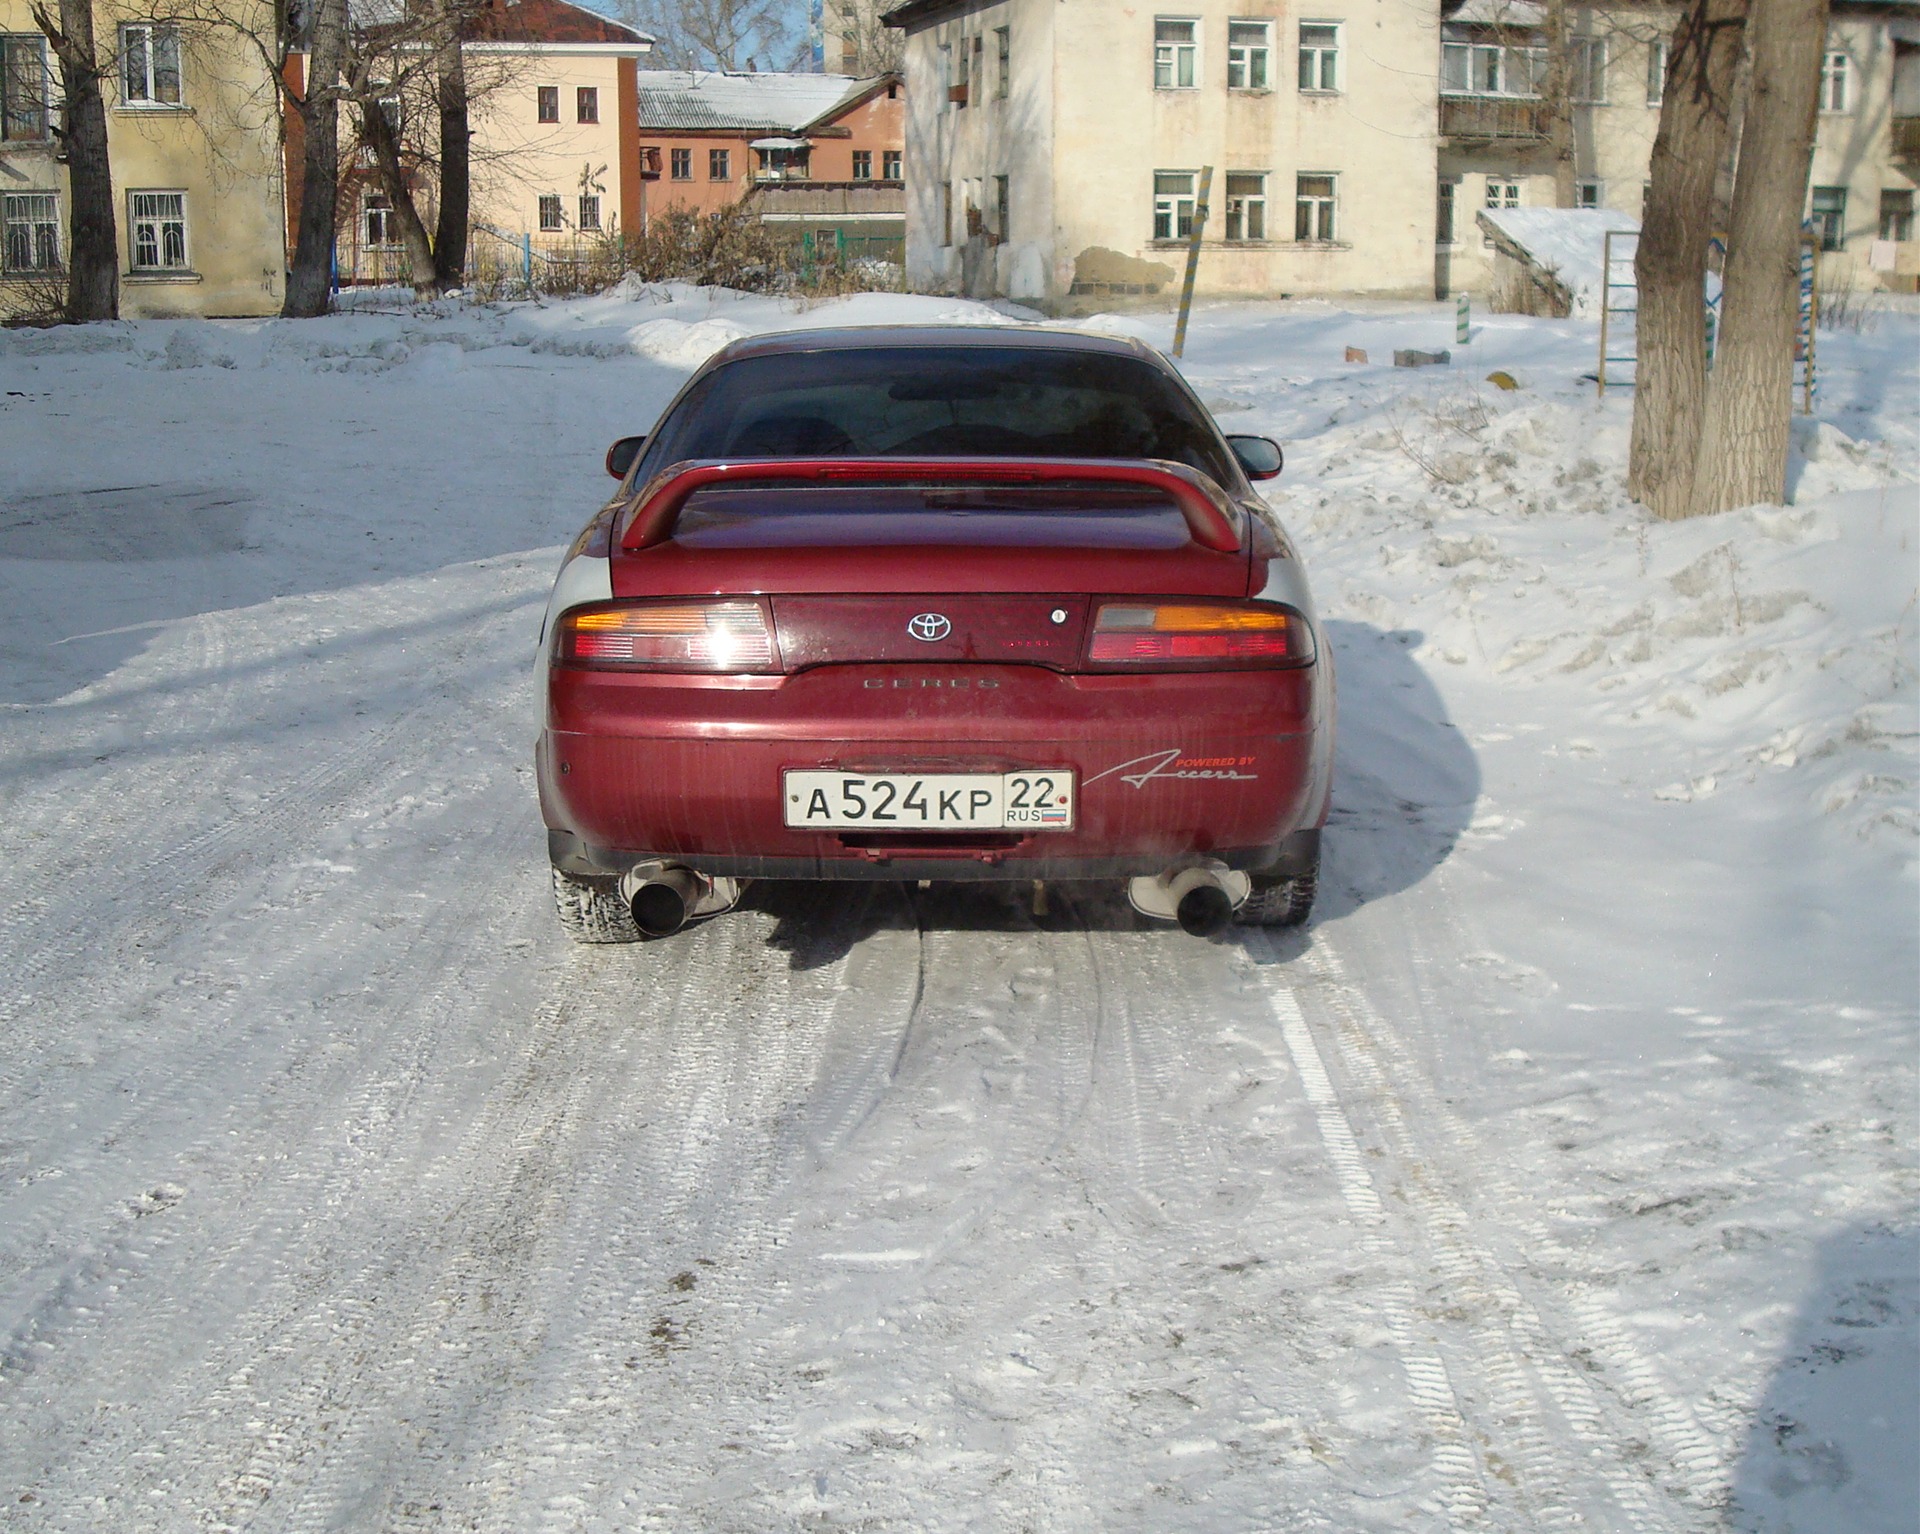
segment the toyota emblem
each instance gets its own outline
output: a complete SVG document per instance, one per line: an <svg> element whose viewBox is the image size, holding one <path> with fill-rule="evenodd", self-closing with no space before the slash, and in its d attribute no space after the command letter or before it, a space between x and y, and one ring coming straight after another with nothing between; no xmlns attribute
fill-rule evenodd
<svg viewBox="0 0 1920 1534"><path fill-rule="evenodd" d="M952 627L950 620L944 615L933 612L926 612L914 616L906 623L907 630L912 637L923 642L938 642L950 634Z"/></svg>

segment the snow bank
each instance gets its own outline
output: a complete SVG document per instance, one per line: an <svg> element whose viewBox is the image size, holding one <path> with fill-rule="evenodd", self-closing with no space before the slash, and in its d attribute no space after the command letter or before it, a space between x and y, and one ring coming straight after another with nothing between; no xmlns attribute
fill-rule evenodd
<svg viewBox="0 0 1920 1534"><path fill-rule="evenodd" d="M1479 210L1479 215L1510 245L1523 253L1530 265L1552 276L1570 295L1573 314L1583 318L1597 317L1602 299L1602 268L1608 232L1634 234L1640 229L1637 218L1608 209L1513 208ZM1617 238L1613 244L1614 262L1609 281L1622 291L1614 299L1618 308L1632 305L1634 240Z"/></svg>

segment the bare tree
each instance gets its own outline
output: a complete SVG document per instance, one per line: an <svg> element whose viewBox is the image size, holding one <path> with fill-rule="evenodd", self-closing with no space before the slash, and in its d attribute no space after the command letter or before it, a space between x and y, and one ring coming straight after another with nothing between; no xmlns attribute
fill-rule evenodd
<svg viewBox="0 0 1920 1534"><path fill-rule="evenodd" d="M888 7L888 0L823 0L823 31L839 40L839 55L825 58L826 68L861 77L870 77L902 71L904 63L904 31L888 27L879 19Z"/></svg>
<svg viewBox="0 0 1920 1534"><path fill-rule="evenodd" d="M1743 47L1748 0L1693 0L1680 15L1670 42L1660 120L1650 166L1651 191L1635 256L1637 365L1628 485L1630 495L1664 518L1690 514L1694 462L1707 396L1704 294L1716 179L1726 161L1736 77Z"/></svg>
<svg viewBox="0 0 1920 1534"><path fill-rule="evenodd" d="M275 74L300 125L301 185L299 223L281 312L288 317L315 317L325 313L329 306L339 178L338 119L349 26L348 0L313 0L305 28L297 15L286 18L278 30ZM285 51L303 28L309 51L303 87L297 91L285 79Z"/></svg>
<svg viewBox="0 0 1920 1534"><path fill-rule="evenodd" d="M678 67L730 70L765 68L778 70L798 66L806 52L804 41L796 36L790 24L791 8L781 0L640 0L634 7L640 24L657 37L660 55Z"/></svg>
<svg viewBox="0 0 1920 1534"><path fill-rule="evenodd" d="M67 319L80 322L117 319L119 253L102 75L114 66L110 58L103 66L96 51L92 0L59 0L57 21L39 0L33 0L31 11L35 23L48 40L59 63L64 101L64 126L60 131L67 156L71 202L66 309Z"/></svg>
<svg viewBox="0 0 1920 1534"><path fill-rule="evenodd" d="M1549 149L1553 167L1556 208L1572 208L1576 201L1576 149L1571 38L1567 12L1567 0L1546 0L1544 17L1546 41L1544 91L1546 97Z"/></svg>
<svg viewBox="0 0 1920 1534"><path fill-rule="evenodd" d="M1750 78L1730 219L1720 330L1691 493L1692 513L1705 514L1784 498L1790 429L1801 224L1810 167L1828 12L1828 0L1753 0L1749 18Z"/></svg>

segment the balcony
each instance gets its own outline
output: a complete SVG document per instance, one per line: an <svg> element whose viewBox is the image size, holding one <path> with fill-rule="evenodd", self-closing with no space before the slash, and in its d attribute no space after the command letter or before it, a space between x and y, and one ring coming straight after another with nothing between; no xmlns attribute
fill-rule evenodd
<svg viewBox="0 0 1920 1534"><path fill-rule="evenodd" d="M1537 98L1521 97L1444 95L1439 98L1439 134L1445 139L1486 142L1543 141L1548 137L1550 114L1548 103Z"/></svg>
<svg viewBox="0 0 1920 1534"><path fill-rule="evenodd" d="M1910 162L1920 159L1920 116L1895 116L1892 120L1892 153L1896 160Z"/></svg>

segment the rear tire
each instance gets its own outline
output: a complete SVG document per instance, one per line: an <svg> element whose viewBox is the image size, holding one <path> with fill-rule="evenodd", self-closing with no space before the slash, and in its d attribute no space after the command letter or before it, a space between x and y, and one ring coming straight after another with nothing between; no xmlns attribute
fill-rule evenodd
<svg viewBox="0 0 1920 1534"><path fill-rule="evenodd" d="M1253 877L1251 893L1235 914L1235 921L1242 925L1269 927L1289 927L1302 925L1307 921L1315 899L1317 884L1317 872L1291 878L1273 878Z"/></svg>
<svg viewBox="0 0 1920 1534"><path fill-rule="evenodd" d="M620 896L616 882L587 883L554 868L552 872L552 887L557 914L562 925L576 942L592 944L631 943L640 941L642 935L635 921L630 907Z"/></svg>

